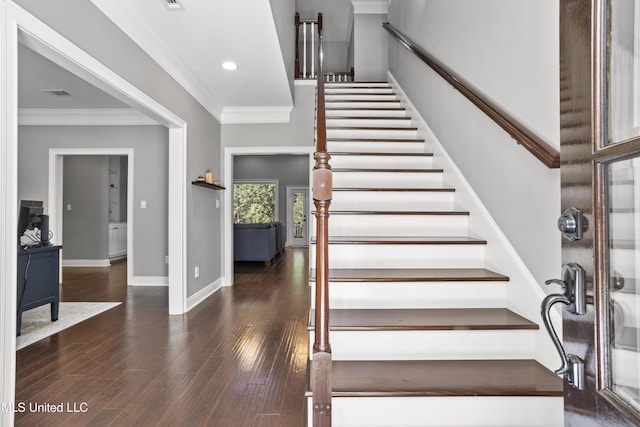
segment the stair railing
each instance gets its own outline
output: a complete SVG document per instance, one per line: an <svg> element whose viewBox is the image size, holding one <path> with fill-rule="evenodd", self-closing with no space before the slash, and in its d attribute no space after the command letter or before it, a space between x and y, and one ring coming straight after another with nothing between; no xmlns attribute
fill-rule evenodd
<svg viewBox="0 0 640 427"><path fill-rule="evenodd" d="M384 23L383 27L403 46L413 53L421 60L449 83L508 133L521 145L549 168L560 168L560 154L556 149L530 129L485 96L475 87L429 53L400 31L388 23Z"/></svg>
<svg viewBox="0 0 640 427"><path fill-rule="evenodd" d="M299 13L295 13L296 36L295 51L295 78L310 78L312 79L317 77L319 64L317 62L319 49L320 37L322 30L322 14L318 13L318 19L301 19Z"/></svg>
<svg viewBox="0 0 640 427"><path fill-rule="evenodd" d="M332 407L331 403L332 387L332 361L331 348L329 340L329 263L328 250L329 232L328 228L329 212L332 196L332 172L329 164L330 156L327 151L326 140L326 128L324 82L322 67L322 14L318 14L319 31L318 36L319 46L317 60L318 67L317 80L316 139L315 165L312 176L313 184L312 191L315 208L316 226L316 277L315 300L315 331L313 349L313 357L311 373L312 409L313 427L330 427Z"/></svg>

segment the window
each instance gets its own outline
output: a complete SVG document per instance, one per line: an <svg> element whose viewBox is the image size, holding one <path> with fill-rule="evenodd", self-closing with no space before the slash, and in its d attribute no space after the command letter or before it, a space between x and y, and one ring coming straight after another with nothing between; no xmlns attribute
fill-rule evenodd
<svg viewBox="0 0 640 427"><path fill-rule="evenodd" d="M236 181L233 187L233 214L235 223L266 223L274 221L278 219L278 181L256 181L246 182Z"/></svg>

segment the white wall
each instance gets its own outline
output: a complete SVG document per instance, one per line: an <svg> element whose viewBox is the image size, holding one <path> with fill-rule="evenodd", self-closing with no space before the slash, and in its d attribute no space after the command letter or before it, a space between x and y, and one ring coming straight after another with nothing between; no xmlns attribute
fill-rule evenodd
<svg viewBox="0 0 640 427"><path fill-rule="evenodd" d="M557 2L550 0L487 0L480 2L465 0L424 0L420 1L395 1L390 4L389 22L418 43L559 149L559 12ZM560 234L556 228L556 219L560 212L560 170L550 170L520 146L474 106L397 42L389 40L389 68L487 207L538 282L558 276L560 269Z"/></svg>

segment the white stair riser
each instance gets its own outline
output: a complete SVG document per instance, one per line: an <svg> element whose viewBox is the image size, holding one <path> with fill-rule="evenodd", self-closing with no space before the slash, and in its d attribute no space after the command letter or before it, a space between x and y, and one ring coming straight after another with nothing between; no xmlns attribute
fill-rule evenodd
<svg viewBox="0 0 640 427"><path fill-rule="evenodd" d="M362 88L357 90L363 90L367 88L373 87L378 88L391 88L391 85L387 82L356 82L336 83L332 83L328 82L324 84L326 89L330 89L337 88L337 89L348 88L353 89L353 87Z"/></svg>
<svg viewBox="0 0 640 427"><path fill-rule="evenodd" d="M454 209L454 192L426 192L422 193L398 192L386 192L372 191L368 192L346 191L334 191L331 205L331 209L338 211L343 210L353 210L370 211L378 209L382 206L401 211L434 210L441 211Z"/></svg>
<svg viewBox="0 0 640 427"><path fill-rule="evenodd" d="M330 215L329 222L329 232L331 236L414 236L418 235L435 236L465 236L468 231L468 215ZM312 234L315 235L315 215L312 219ZM388 209L392 207L384 206L380 208Z"/></svg>
<svg viewBox="0 0 640 427"><path fill-rule="evenodd" d="M358 282L329 282L330 307L336 309L356 308L361 309L423 308L493 308L504 307L506 303L506 292L507 282ZM311 282L311 296L315 295L315 282ZM311 306L315 309L315 298L311 297Z"/></svg>
<svg viewBox="0 0 640 427"><path fill-rule="evenodd" d="M640 311L640 295L633 293L615 292L612 297L617 304L616 308L624 313L623 321L623 325L630 327L637 328L640 324L640 319L638 314Z"/></svg>
<svg viewBox="0 0 640 427"><path fill-rule="evenodd" d="M334 168L381 168L385 169L400 168L404 169L407 168L433 168L433 156L384 156L350 155L332 155L330 161L330 165Z"/></svg>
<svg viewBox="0 0 640 427"><path fill-rule="evenodd" d="M331 95L346 94L352 93L365 94L389 94L393 93L393 89L390 87L364 88L364 87L359 88L347 87L342 88L330 87L325 87L325 96Z"/></svg>
<svg viewBox="0 0 640 427"><path fill-rule="evenodd" d="M342 397L332 399L332 418L334 427L487 427L564 427L563 407L564 403L563 397L545 397L529 396L505 397L483 396L453 396L451 397ZM308 397L309 426L312 426L312 399Z"/></svg>
<svg viewBox="0 0 640 427"><path fill-rule="evenodd" d="M401 129L403 130L396 129L386 130L382 128L380 129L359 129L355 128L351 129L335 129L327 128L327 138L390 138L394 139L407 138L405 139L413 138L417 138L418 134L417 130L413 129Z"/></svg>
<svg viewBox="0 0 640 427"><path fill-rule="evenodd" d="M357 106L346 107L348 108L337 109L331 106L327 106L326 114L326 118L351 116L366 117L384 117L388 116L399 117L405 117L407 114L406 110L396 109L389 110L382 107L381 106L373 107L375 109L352 109ZM389 106L393 108L398 106Z"/></svg>
<svg viewBox="0 0 640 427"><path fill-rule="evenodd" d="M611 272L617 276L628 278L635 278L637 275L637 269L638 261L636 257L637 254L635 249L627 248L615 248L610 250L611 268ZM633 235L626 237L633 239Z"/></svg>
<svg viewBox="0 0 640 427"><path fill-rule="evenodd" d="M640 213L624 212L616 212L611 214L609 223L610 229L609 233L612 239L621 239L619 240L635 239L635 234L636 224L640 223Z"/></svg>
<svg viewBox="0 0 640 427"><path fill-rule="evenodd" d="M334 152L358 152L369 153L373 152L392 153L422 153L427 152L424 142L389 142L353 141L339 141L327 140L327 149L329 153Z"/></svg>
<svg viewBox="0 0 640 427"><path fill-rule="evenodd" d="M331 244L329 250L330 254L329 263L330 268L472 268L484 268L484 245L402 245L363 245ZM315 265L315 245L311 245L310 250L310 265Z"/></svg>
<svg viewBox="0 0 640 427"><path fill-rule="evenodd" d="M364 100L362 101L346 102L342 101L328 102L325 103L326 108L392 108L403 107L402 103L395 101L388 102L384 102L368 101Z"/></svg>
<svg viewBox="0 0 640 427"><path fill-rule="evenodd" d="M492 330L484 331L457 330L453 331L330 331L330 339L333 360L477 360L500 359L529 359L533 357L535 339L533 330ZM313 330L310 334L311 346L314 339ZM313 351L311 347L309 354L312 355Z"/></svg>
<svg viewBox="0 0 640 427"><path fill-rule="evenodd" d="M366 127L370 126L383 127L412 127L412 120L408 119L386 119L382 118L376 119L367 119L365 118L359 119L331 117L327 117L326 124L327 122L327 127ZM345 114L347 118L352 116Z"/></svg>
<svg viewBox="0 0 640 427"><path fill-rule="evenodd" d="M616 371L616 384L622 386L630 387L636 389L640 387L640 354L632 351L618 348L614 348L611 353L612 361L612 365Z"/></svg>
<svg viewBox="0 0 640 427"><path fill-rule="evenodd" d="M339 93L335 93L332 91L325 91L325 102L340 101L352 101L356 100L371 101L380 101L397 100L397 96L392 93L362 93L359 91L352 92L349 94Z"/></svg>
<svg viewBox="0 0 640 427"><path fill-rule="evenodd" d="M411 188L416 188L431 187L442 188L442 173L438 172L359 172L347 172L333 171L333 186L338 187L353 187L376 188L396 188L400 187Z"/></svg>

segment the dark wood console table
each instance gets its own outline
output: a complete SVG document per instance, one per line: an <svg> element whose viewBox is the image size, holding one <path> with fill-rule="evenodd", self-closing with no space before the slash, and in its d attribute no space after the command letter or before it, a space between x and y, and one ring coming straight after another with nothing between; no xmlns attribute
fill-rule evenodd
<svg viewBox="0 0 640 427"><path fill-rule="evenodd" d="M20 335L22 312L46 304L51 304L51 321L58 321L59 297L59 253L61 246L56 246L50 246L23 248L18 251L17 272L17 335Z"/></svg>

